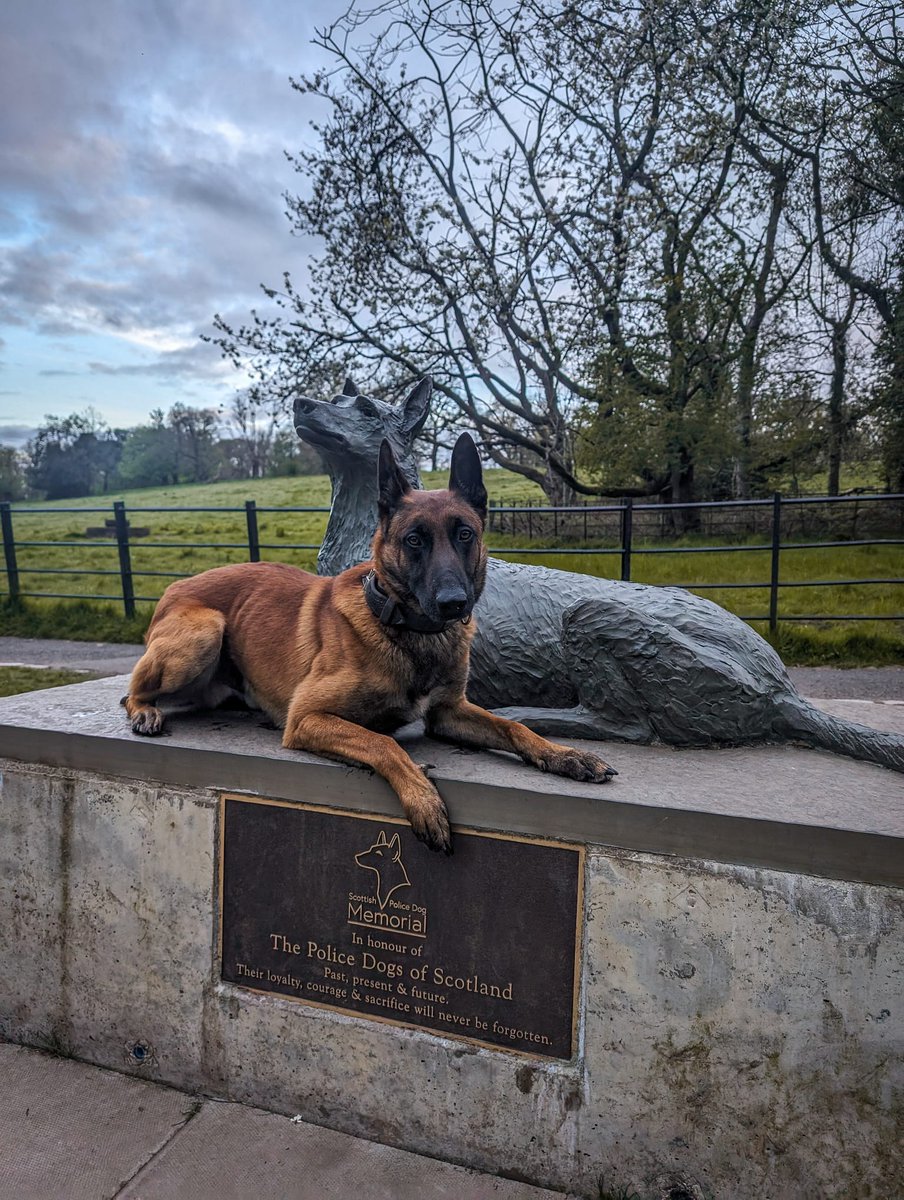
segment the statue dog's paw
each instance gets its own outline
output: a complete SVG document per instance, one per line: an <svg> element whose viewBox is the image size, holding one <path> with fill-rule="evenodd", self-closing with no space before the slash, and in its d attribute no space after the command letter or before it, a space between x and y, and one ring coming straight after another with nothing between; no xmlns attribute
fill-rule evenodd
<svg viewBox="0 0 904 1200"><path fill-rule="evenodd" d="M545 756L543 762L537 764L541 769L582 782L606 783L619 773L614 768L594 754L576 749L562 747L557 749L555 753Z"/></svg>

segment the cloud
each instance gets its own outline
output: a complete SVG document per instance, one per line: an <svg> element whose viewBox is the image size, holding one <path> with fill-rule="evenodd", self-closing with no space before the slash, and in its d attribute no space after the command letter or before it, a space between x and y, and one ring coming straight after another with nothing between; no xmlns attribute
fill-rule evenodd
<svg viewBox="0 0 904 1200"><path fill-rule="evenodd" d="M43 336L59 338L69 337L79 332L79 328L70 321L55 319L47 319L39 322L36 327L37 332ZM55 343L54 349L60 349L59 343Z"/></svg>
<svg viewBox="0 0 904 1200"><path fill-rule="evenodd" d="M24 445L35 436L37 430L30 426L12 423L10 424L0 424L0 444L8 446L20 447Z"/></svg>
<svg viewBox="0 0 904 1200"><path fill-rule="evenodd" d="M288 78L316 65L319 54L309 45L314 29L340 14L344 0L316 0L304 6L264 0L253 6L242 0L162 0L153 5L111 5L105 0L49 0L45 4L12 6L0 31L0 172L5 184L0 216L0 322L11 342L24 332L46 339L47 360L35 368L36 379L63 375L49 339L110 337L136 346L136 361L122 365L114 355L93 355L91 373L113 372L138 378L223 380L206 346L201 356L185 351L184 340L208 329L215 311L244 313L261 302L259 283L278 283L285 268L298 270L312 245L290 237L281 196L297 182L282 151L295 149L305 136L305 101L289 87Z"/></svg>
<svg viewBox="0 0 904 1200"><path fill-rule="evenodd" d="M113 363L96 360L88 362L89 371L96 375L132 378L155 378L162 381L204 380L210 383L222 382L224 377L233 375L231 367L224 363L217 349L195 337L176 348L164 351L139 362Z"/></svg>

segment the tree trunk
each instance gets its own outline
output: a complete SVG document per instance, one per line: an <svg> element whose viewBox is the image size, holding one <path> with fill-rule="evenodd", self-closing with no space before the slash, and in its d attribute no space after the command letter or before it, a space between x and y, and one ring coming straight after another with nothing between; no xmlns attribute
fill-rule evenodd
<svg viewBox="0 0 904 1200"><path fill-rule="evenodd" d="M550 505L559 507L574 505L576 500L575 492L558 474L551 470L547 470L541 485Z"/></svg>
<svg viewBox="0 0 904 1200"><path fill-rule="evenodd" d="M827 495L838 496L840 487L840 473L844 432L844 395L847 361L847 323L843 321L833 321L831 343L833 365L829 398L829 414L828 470Z"/></svg>
<svg viewBox="0 0 904 1200"><path fill-rule="evenodd" d="M899 493L904 492L904 286L899 291L892 327L890 332L891 356L889 377L884 405L885 410L883 446L888 481L888 485L893 492Z"/></svg>
<svg viewBox="0 0 904 1200"><path fill-rule="evenodd" d="M755 360L756 334L747 331L741 345L736 397L737 415L736 423L738 444L734 462L732 488L735 500L749 498L750 490L751 448L753 423L753 391L755 375Z"/></svg>
<svg viewBox="0 0 904 1200"><path fill-rule="evenodd" d="M694 472L694 462L686 447L680 447L672 471L668 489L663 498L667 505L677 505L692 504L696 501ZM692 508L675 508L667 513L665 527L676 536L696 532L700 526L699 510Z"/></svg>

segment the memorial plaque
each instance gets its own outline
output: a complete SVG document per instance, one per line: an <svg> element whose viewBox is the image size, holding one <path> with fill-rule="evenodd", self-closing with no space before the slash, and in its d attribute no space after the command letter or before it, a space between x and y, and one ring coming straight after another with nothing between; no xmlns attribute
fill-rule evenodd
<svg viewBox="0 0 904 1200"><path fill-rule="evenodd" d="M453 857L438 856L419 843L404 820L340 812L322 807L224 794L220 819L220 945L222 978L232 984L358 1015L534 1056L568 1059L574 1056L583 877L583 847L456 828Z"/></svg>

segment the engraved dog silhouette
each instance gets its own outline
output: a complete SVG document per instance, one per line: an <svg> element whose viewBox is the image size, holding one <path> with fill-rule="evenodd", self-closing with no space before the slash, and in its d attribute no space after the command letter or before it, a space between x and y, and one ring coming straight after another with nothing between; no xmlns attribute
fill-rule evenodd
<svg viewBox="0 0 904 1200"><path fill-rule="evenodd" d="M411 886L406 869L401 860L400 839L398 832L387 842L385 831L381 830L376 841L372 846L356 855L355 860L359 866L375 872L377 876L376 894L380 909L384 910L392 894L399 889Z"/></svg>

